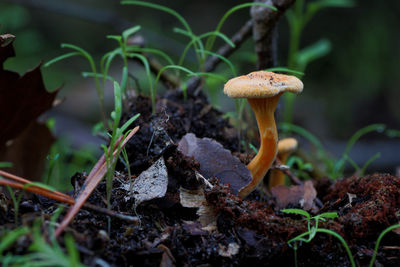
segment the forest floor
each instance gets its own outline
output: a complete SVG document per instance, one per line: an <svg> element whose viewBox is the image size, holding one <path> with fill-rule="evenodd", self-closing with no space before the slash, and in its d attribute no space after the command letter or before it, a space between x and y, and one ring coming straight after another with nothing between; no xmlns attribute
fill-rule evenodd
<svg viewBox="0 0 400 267"><path fill-rule="evenodd" d="M289 187L281 187L268 194L261 190L256 190L243 201L235 195L246 178L241 172L253 155L239 154L236 132L222 113L212 107L201 93L196 97L190 96L184 101L181 93L171 92L157 101L157 115L151 114L151 103L148 98L139 96L132 101L129 114L124 115L125 120L138 113L142 114L135 123L141 127L126 146L133 176L133 185L123 165L118 165L111 200L111 209L126 215L137 216L138 221L128 222L83 208L65 231L73 236L83 263L89 266L105 266L104 262L114 266L236 266L241 265L272 266L295 266L294 249L287 244L289 240L307 231L307 221L301 216L280 212L285 208L301 208L314 215L324 212L337 212L339 217L319 222L318 227L332 230L344 238L349 246L358 266L367 266L371 258L377 238L384 229L400 221L400 179L387 174L376 174L363 177L354 176L336 181L325 178ZM317 233L310 242L298 244L297 255L298 266L351 266L348 255L338 239L325 233ZM24 224L32 224L36 217L49 218L59 204L43 197L35 195L23 198L19 212ZM400 266L400 231L392 231L385 236L379 248L376 262L378 266ZM88 199L89 203L106 208L106 185L103 181ZM0 225L10 229L15 228L11 199L7 208L0 208ZM76 195L84 181L86 173L79 173L70 179L75 190L70 195ZM29 242L15 244L10 250L17 254L22 254L27 251ZM234 161L232 169L223 169L218 163ZM229 151L238 157L230 159ZM65 208L59 219L65 215Z"/></svg>

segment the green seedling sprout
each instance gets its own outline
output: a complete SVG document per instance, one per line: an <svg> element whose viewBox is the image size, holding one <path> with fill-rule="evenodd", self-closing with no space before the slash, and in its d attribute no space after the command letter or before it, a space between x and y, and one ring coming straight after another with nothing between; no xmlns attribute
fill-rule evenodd
<svg viewBox="0 0 400 267"><path fill-rule="evenodd" d="M333 169L332 178L336 179L342 176L344 171L346 161L348 161L349 157L349 153L352 148L357 141L363 136L371 132L378 132L382 133L385 129L387 127L383 124L374 124L364 127L356 132L349 140L346 146L343 154L341 158L338 160ZM372 162L371 159L375 159L378 157L374 156L367 162L369 164L368 165Z"/></svg>
<svg viewBox="0 0 400 267"><path fill-rule="evenodd" d="M339 159L336 159L329 157L324 147L318 138L314 135L305 129L299 126L289 123L281 122L279 125L280 130L284 132L293 132L305 138L313 144L317 149L317 156L324 164L326 168L326 175L333 179L338 179L344 175L344 169L347 162L349 162L355 170L360 175L364 174L368 166L375 160L380 157L380 153L375 154L360 168L349 156L350 151L355 144L360 138L369 133L373 132L384 133L386 126L383 124L372 124L362 128L355 133L349 140L342 155Z"/></svg>
<svg viewBox="0 0 400 267"><path fill-rule="evenodd" d="M369 267L373 267L374 264L376 259L378 249L381 241L386 234L395 229L400 228L400 224L396 224L387 228L380 234L378 238L375 246L373 255L370 262Z"/></svg>
<svg viewBox="0 0 400 267"><path fill-rule="evenodd" d="M297 236L293 238L288 241L289 246L293 247L295 252L295 266L297 267L297 256L296 252L298 247L296 243L303 242L308 243L315 237L316 233L325 233L333 236L337 238L341 242L347 253L352 266L352 267L356 267L355 262L352 254L348 245L344 239L340 235L333 231L328 229L319 228L318 225L319 221L326 221L326 219L333 219L338 217L337 212L328 212L317 215L312 217L309 213L303 210L299 209L283 209L282 212L290 214L295 214L304 216L307 223L307 227L308 231ZM312 227L311 222L314 221L314 225ZM303 238L307 236L309 238Z"/></svg>
<svg viewBox="0 0 400 267"><path fill-rule="evenodd" d="M97 70L93 57L85 50L75 45L63 43L61 46L63 48L68 48L76 51L62 55L51 60L44 64L44 67L48 67L53 64L64 59L75 56L81 56L87 59L90 65L92 71L95 75L95 81L97 92L99 98L100 106L103 122L106 128L105 110L104 105L104 91L100 85L100 83L97 77Z"/></svg>
<svg viewBox="0 0 400 267"><path fill-rule="evenodd" d="M288 20L290 33L289 40L288 62L287 65L290 69L294 69L299 71L304 72L308 64L315 60L324 56L329 53L331 49L331 45L329 41L325 39L320 40L313 44L301 50L300 49L300 41L302 33L307 24L308 24L317 12L323 9L336 7L347 8L355 6L354 1L350 0L319 0L313 1L297 0L292 8L285 13ZM283 122L291 123L293 118L293 108L295 96L293 95L285 95L284 98Z"/></svg>
<svg viewBox="0 0 400 267"><path fill-rule="evenodd" d="M182 24L184 28L193 39L195 35L194 35L192 30L186 20L178 13L174 10L170 8L160 5L154 3L150 3L142 1L121 1L122 6L123 5L134 5L147 7L165 12L173 16ZM199 48L197 43L195 41L194 45L195 49ZM200 62L200 58L198 58L199 63Z"/></svg>
<svg viewBox="0 0 400 267"><path fill-rule="evenodd" d="M195 49L195 51L199 53L200 62L200 69L202 69L204 64L205 56L205 51L209 51L204 49L204 46L201 40L210 36L214 36L219 37L232 47L236 47L235 46L231 40L225 35L219 32L209 32L202 34L198 36L190 36L189 33L186 31L178 28L174 28L174 31L181 34L192 37L191 38L192 40L187 44L182 54L178 63L178 65L182 66L187 53L191 46L198 42L199 46L199 49Z"/></svg>
<svg viewBox="0 0 400 267"><path fill-rule="evenodd" d="M3 256L3 252L5 251L12 245L21 237L29 233L30 231L28 227L24 226L17 228L10 231L1 233L0 244L0 262L2 262L3 266L7 266L7 260L12 256L9 254Z"/></svg>

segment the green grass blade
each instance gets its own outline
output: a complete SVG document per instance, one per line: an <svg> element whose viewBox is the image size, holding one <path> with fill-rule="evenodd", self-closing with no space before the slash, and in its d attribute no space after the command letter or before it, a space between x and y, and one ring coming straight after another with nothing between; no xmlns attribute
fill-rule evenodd
<svg viewBox="0 0 400 267"><path fill-rule="evenodd" d="M280 130L287 132L294 132L302 136L308 140L320 151L325 154L325 150L322 144L317 137L305 129L299 126L295 125L291 123L281 122L279 125Z"/></svg>
<svg viewBox="0 0 400 267"><path fill-rule="evenodd" d="M188 74L188 76L202 76L214 78L219 80L223 82L226 82L227 80L227 78L221 75L213 73L203 72L196 72L193 74Z"/></svg>
<svg viewBox="0 0 400 267"><path fill-rule="evenodd" d="M104 90L106 78L111 64L116 55L121 55L122 57L122 50L119 48L116 49L107 53L102 57L101 62L101 71L103 75L103 84L102 82L103 88L102 86L103 90Z"/></svg>
<svg viewBox="0 0 400 267"><path fill-rule="evenodd" d="M346 156L348 156L350 151L356 142L363 136L371 132L383 132L387 126L383 124L371 124L357 131L349 140L345 148L343 155L339 160L335 166L334 169L334 173L340 175L343 171L346 161Z"/></svg>
<svg viewBox="0 0 400 267"><path fill-rule="evenodd" d="M303 70L305 69L308 64L328 54L331 50L331 45L330 41L326 39L322 39L311 45L299 51L297 58L297 68Z"/></svg>
<svg viewBox="0 0 400 267"><path fill-rule="evenodd" d="M196 49L195 51L199 51L200 52L200 56L203 60L205 58L204 55L205 51L203 44L200 40L210 36L214 36L219 37L232 47L235 47L235 44L225 35L221 33L214 31L212 32L208 32L201 35L197 37L193 37L192 41L188 43L188 44L185 48L184 52L183 52L181 57L179 61L180 65L182 65L187 52L190 47L191 46L197 42L199 42L199 45L200 49Z"/></svg>
<svg viewBox="0 0 400 267"><path fill-rule="evenodd" d="M285 213L292 214L296 214L304 216L309 220L311 217L311 216L308 212L301 209L284 209L280 211Z"/></svg>
<svg viewBox="0 0 400 267"><path fill-rule="evenodd" d="M174 28L174 32L187 36L192 39L191 40L185 47L179 60L178 65L182 66L187 53L192 45L196 45L199 47L196 52L196 55L198 60L200 64L202 64L202 60L204 60L204 46L200 38L192 33L179 28Z"/></svg>
<svg viewBox="0 0 400 267"><path fill-rule="evenodd" d="M188 32L192 32L192 31L185 19L178 13L174 10L164 6L152 3L150 3L142 1L121 1L121 4L124 5L135 5L147 7L162 11L166 13L168 13L172 15L179 20L184 27Z"/></svg>
<svg viewBox="0 0 400 267"><path fill-rule="evenodd" d="M375 262L378 249L381 241L384 236L389 232L397 228L400 228L400 224L396 224L387 228L380 234L378 238L375 246L373 255L370 262L369 267L373 267L373 266Z"/></svg>
<svg viewBox="0 0 400 267"><path fill-rule="evenodd" d="M342 244L346 251L352 266L352 267L356 267L355 261L350 249L346 242L343 238L342 236L341 236L337 233L331 230L327 229L317 229L316 232L329 234L337 238Z"/></svg>
<svg viewBox="0 0 400 267"><path fill-rule="evenodd" d="M386 135L389 137L394 138L400 138L400 130L392 129L387 129L386 131Z"/></svg>
<svg viewBox="0 0 400 267"><path fill-rule="evenodd" d="M2 258L2 254L8 247L14 243L22 236L29 233L29 229L26 227L20 227L6 233L6 234L2 236L0 243L0 259Z"/></svg>
<svg viewBox="0 0 400 267"><path fill-rule="evenodd" d="M327 212L317 215L319 217L326 218L335 219L333 218L338 218L338 216L337 212Z"/></svg>
<svg viewBox="0 0 400 267"><path fill-rule="evenodd" d="M379 152L375 154L366 162L365 163L362 167L360 171L360 175L364 175L366 171L366 170L370 164L381 156L381 153Z"/></svg>
<svg viewBox="0 0 400 267"><path fill-rule="evenodd" d="M122 134L136 119L142 114L138 113L140 114L137 114L129 119L129 120L124 123L119 130L120 134Z"/></svg>
<svg viewBox="0 0 400 267"><path fill-rule="evenodd" d="M48 67L53 64L59 61L63 60L67 58L81 55L81 53L79 52L69 52L71 53L67 53L63 55L57 57L49 61L44 64L44 67Z"/></svg>
<svg viewBox="0 0 400 267"><path fill-rule="evenodd" d="M270 68L266 69L266 71L275 72L281 72L293 75L300 77L304 76L305 74L306 73L294 70L284 67L273 67L275 68Z"/></svg>
<svg viewBox="0 0 400 267"><path fill-rule="evenodd" d="M210 51L204 50L204 53L218 58L229 66L234 77L238 76L235 68L231 61L225 57L221 55Z"/></svg>
<svg viewBox="0 0 400 267"><path fill-rule="evenodd" d="M155 109L156 87L156 82L153 86L153 81L151 77L151 72L149 63L146 57L137 53L127 53L127 56L133 58L138 58L142 63L145 69L147 78L149 84L151 97L152 103L152 108L153 114L155 113Z"/></svg>
<svg viewBox="0 0 400 267"><path fill-rule="evenodd" d="M169 55L162 51L162 50L151 48L144 48L133 46L127 46L127 52L141 52L154 54L158 55L164 59L168 64L173 65L175 64Z"/></svg>
<svg viewBox="0 0 400 267"><path fill-rule="evenodd" d="M76 245L74 240L72 236L70 234L66 234L65 239L64 237L65 245L66 249L68 253L68 257L69 261L71 267L78 267L79 265L80 259L78 250L76 249Z"/></svg>
<svg viewBox="0 0 400 267"><path fill-rule="evenodd" d="M115 82L116 81L112 76L100 74L95 74L92 72L82 72L82 76L85 78L91 77L92 78L96 77L96 76L100 78L106 78L104 79L108 80L112 82Z"/></svg>
<svg viewBox="0 0 400 267"><path fill-rule="evenodd" d="M122 33L122 37L124 41L125 45L127 40L131 35L132 35L139 31L141 28L142 27L138 25L136 26L135 26L123 31Z"/></svg>
<svg viewBox="0 0 400 267"><path fill-rule="evenodd" d="M344 157L345 161L349 162L355 170L356 172L360 172L361 169L356 162L347 155Z"/></svg>

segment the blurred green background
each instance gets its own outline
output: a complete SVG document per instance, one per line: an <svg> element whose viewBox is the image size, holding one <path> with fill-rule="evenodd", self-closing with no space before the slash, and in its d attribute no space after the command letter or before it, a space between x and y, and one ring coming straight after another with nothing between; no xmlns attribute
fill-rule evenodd
<svg viewBox="0 0 400 267"><path fill-rule="evenodd" d="M356 130L373 123L383 123L393 129L400 129L400 73L398 65L400 61L400 0L377 1L369 0L358 0L353 8L331 8L320 11L305 28L300 43L300 49L323 39L330 40L331 50L327 55L313 62L307 67L303 81L305 85L304 92L296 98L294 122L318 136L334 156L342 153L346 142ZM162 12L143 7L121 6L118 1L102 0L64 0L60 1L44 0L31 1L25 0L1 0L0 5L0 15L1 33L11 33L16 35L15 45L17 56L7 61L5 67L22 73L26 70L66 52L59 47L62 42L75 44L90 52L98 59L106 52L116 47L114 41L105 38L110 34L120 34L122 30L137 24L142 26L141 34L147 46L161 49L177 59L188 39L173 32L172 28L180 25L175 18ZM47 115L56 118L56 131L58 136L67 135L73 146L79 147L88 143L98 144L102 141L91 136L91 128L100 118L93 80L82 78L80 72L89 70L88 63L80 58L73 58L42 69L47 88L51 90L63 86L60 96L65 98L65 102ZM200 33L214 30L220 18L231 7L245 1L193 1L175 0L171 1L150 1L171 7L185 17L195 32ZM364 162L377 151L382 153L381 158L374 162L373 169L393 173L400 164L400 141L381 134L369 134L359 142L350 155L357 162ZM257 59L254 51L254 42L250 39L230 58L237 68L239 75L254 71ZM233 110L233 103L221 94L223 82L209 81L206 89L214 105L227 112ZM278 55L278 66L286 66L288 51L289 37L287 20L283 17L279 24ZM250 17L248 8L235 13L224 25L222 32L231 37ZM222 63L216 70L228 74ZM188 61L195 60L194 54L189 54ZM111 72L118 72L118 63ZM138 67L137 78L142 76Z"/></svg>

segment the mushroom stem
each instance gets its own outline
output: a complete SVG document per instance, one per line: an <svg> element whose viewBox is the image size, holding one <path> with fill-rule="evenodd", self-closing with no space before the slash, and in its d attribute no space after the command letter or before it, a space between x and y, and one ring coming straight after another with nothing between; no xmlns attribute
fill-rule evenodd
<svg viewBox="0 0 400 267"><path fill-rule="evenodd" d="M278 136L274 116L274 112L277 106L280 97L282 93L280 93L275 96L268 98L248 98L248 101L252 108L255 114L259 130L260 138L260 147L257 154L247 166L251 173L253 180L239 191L239 197L242 199L252 192L262 180L276 157L277 151Z"/></svg>

